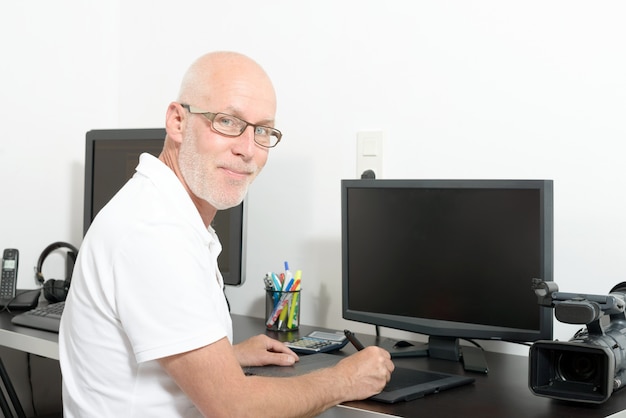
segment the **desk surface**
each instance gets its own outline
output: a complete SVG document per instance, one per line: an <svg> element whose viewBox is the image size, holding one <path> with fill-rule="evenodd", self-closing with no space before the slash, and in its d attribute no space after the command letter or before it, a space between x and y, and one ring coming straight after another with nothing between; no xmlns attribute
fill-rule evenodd
<svg viewBox="0 0 626 418"><path fill-rule="evenodd" d="M605 417L626 409L626 390L617 392L605 403L598 405L574 403L539 397L532 394L527 386L528 372L528 357L489 352L485 355L490 369L488 375L470 373L477 381L472 385L456 388L409 402L403 402L391 405L370 401L349 402L345 406L398 416L432 416L453 417L451 416L525 418L586 417L584 418ZM0 345L22 351L58 360L58 334L16 326L11 323L9 314L3 312L0 316ZM407 358L394 360L398 366L466 375L460 362L423 358ZM262 319L233 314L234 341L239 342L251 336L264 332L265 328ZM278 333L268 331L268 335L283 341L297 337L299 332ZM373 344L376 337L358 334L359 338L366 345ZM304 335L320 327L301 326L300 332ZM346 355L355 351L351 346L346 346L340 355Z"/></svg>
<svg viewBox="0 0 626 418"><path fill-rule="evenodd" d="M33 354L57 360L59 359L58 344L58 334L14 325L11 322L12 315L7 312L0 313L0 345Z"/></svg>
<svg viewBox="0 0 626 418"><path fill-rule="evenodd" d="M486 352L486 357L490 371L487 375L477 373L465 372L460 362L423 358L407 358L394 360L395 364L403 367L437 371L455 374L470 375L477 379L473 385L459 387L412 401L399 403L390 405L372 401L358 401L346 403L346 406L399 416L483 417L531 418L582 417L605 417L626 409L626 390L616 392L606 403L595 405L567 402L535 396L528 388L528 357L490 352ZM262 333L264 328L263 320L233 315L233 322L235 343L255 334ZM283 341L295 337L297 333L287 333L267 332L273 337ZM359 339L366 345L372 345L376 337L358 334ZM300 332L304 335L317 328L302 326ZM349 345L342 350L345 354L353 353L354 349Z"/></svg>

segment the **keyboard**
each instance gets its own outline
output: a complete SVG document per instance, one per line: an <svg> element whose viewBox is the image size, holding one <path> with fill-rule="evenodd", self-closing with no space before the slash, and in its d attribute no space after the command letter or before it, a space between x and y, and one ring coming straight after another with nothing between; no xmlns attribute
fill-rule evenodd
<svg viewBox="0 0 626 418"><path fill-rule="evenodd" d="M60 324L61 317L64 308L65 302L59 302L35 308L17 315L12 318L11 322L16 325L58 333Z"/></svg>

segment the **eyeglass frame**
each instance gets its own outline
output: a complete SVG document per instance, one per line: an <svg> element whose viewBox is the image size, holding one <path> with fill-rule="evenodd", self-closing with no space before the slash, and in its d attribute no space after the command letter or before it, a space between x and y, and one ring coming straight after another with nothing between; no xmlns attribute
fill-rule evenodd
<svg viewBox="0 0 626 418"><path fill-rule="evenodd" d="M202 110L199 108L188 104L180 103L181 106L186 109L189 113L202 115L211 122L211 129L218 134L234 138L241 136L244 133L248 126L252 126L255 129L260 127L266 129L275 134L277 140L275 144L271 145L266 145L257 141L255 133L254 140L256 144L264 148L274 148L282 140L282 132L275 128L262 125L255 125L240 118L223 112L210 112ZM225 133L218 130L214 127L214 119L219 115L223 115L235 119L244 123L245 124L238 135L234 135Z"/></svg>

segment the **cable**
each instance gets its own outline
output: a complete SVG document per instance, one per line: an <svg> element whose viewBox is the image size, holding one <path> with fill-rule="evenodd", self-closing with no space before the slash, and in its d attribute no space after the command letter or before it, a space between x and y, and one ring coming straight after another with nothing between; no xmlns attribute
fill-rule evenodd
<svg viewBox="0 0 626 418"><path fill-rule="evenodd" d="M478 343L472 339L462 338L461 339L470 343L479 348L483 349L483 347Z"/></svg>
<svg viewBox="0 0 626 418"><path fill-rule="evenodd" d="M31 353L26 353L27 357L27 365L28 383L31 396L31 404L33 411L34 416L38 415L36 410L34 396L34 392L32 378L31 357Z"/></svg>
<svg viewBox="0 0 626 418"><path fill-rule="evenodd" d="M5 312L5 311L11 314L10 305L21 293L17 293L17 291L16 290L16 294L10 299L3 301L4 303L1 310L0 309L0 313Z"/></svg>

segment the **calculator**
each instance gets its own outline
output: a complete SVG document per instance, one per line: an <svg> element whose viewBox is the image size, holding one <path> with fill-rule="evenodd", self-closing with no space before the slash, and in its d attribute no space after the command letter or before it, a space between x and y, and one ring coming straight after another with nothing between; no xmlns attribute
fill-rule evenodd
<svg viewBox="0 0 626 418"><path fill-rule="evenodd" d="M332 332L314 331L307 335L284 343L296 353L307 354L336 351L342 348L349 342L342 332Z"/></svg>

